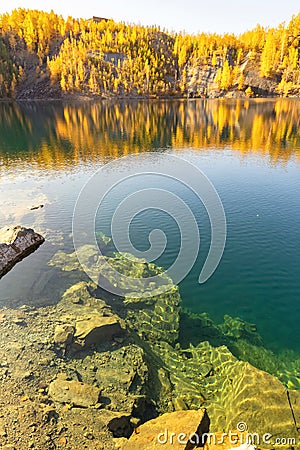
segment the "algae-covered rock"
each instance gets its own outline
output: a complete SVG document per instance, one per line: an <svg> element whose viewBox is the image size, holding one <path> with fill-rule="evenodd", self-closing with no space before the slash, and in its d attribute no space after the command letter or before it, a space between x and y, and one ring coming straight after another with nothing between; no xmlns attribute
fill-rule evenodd
<svg viewBox="0 0 300 450"><path fill-rule="evenodd" d="M227 336L231 337L235 339L245 339L254 344L258 345L262 345L262 340L261 336L257 333L257 329L255 324L249 323L237 317L234 318L228 315L224 315L224 322L219 327L223 334Z"/></svg>
<svg viewBox="0 0 300 450"><path fill-rule="evenodd" d="M263 341L257 330L255 325L244 321L239 318L233 318L225 314L223 323L217 324L211 319L207 313L193 313L186 309L182 309L180 313L180 321L179 340L181 347L186 348L192 343L196 348L199 343L207 340L213 347L219 347L225 344L232 354L238 359L250 363L257 368L265 371L275 376L289 389L300 389L300 360L299 355L292 351L287 351L276 354L271 350L263 346Z"/></svg>
<svg viewBox="0 0 300 450"><path fill-rule="evenodd" d="M162 342L153 343L151 347L156 355L158 355L163 363L164 367L167 371L170 382L172 386L172 397L173 409L177 408L178 400L188 409L198 409L204 405L206 400L204 393L206 382L200 372L199 367L199 360L190 356L187 352L178 346L175 348L168 343L161 341Z"/></svg>
<svg viewBox="0 0 300 450"><path fill-rule="evenodd" d="M153 342L162 341L172 343L177 342L179 330L179 317L180 295L177 287L173 286L169 291L158 294L151 298L151 304L143 299L136 299L135 304L131 301L127 303L125 298L127 309L125 318L126 322L131 329L137 332L140 337Z"/></svg>
<svg viewBox="0 0 300 450"><path fill-rule="evenodd" d="M183 348L188 347L190 343L196 346L202 341L209 341L212 345L216 346L225 345L230 343L230 339L226 336L223 333L207 313L194 313L190 311L186 308L182 308L180 312L180 319L179 342Z"/></svg>
<svg viewBox="0 0 300 450"><path fill-rule="evenodd" d="M77 252L67 253L60 250L53 256L49 262L49 266L54 266L68 272L78 270L83 271L81 264L79 260L78 255L80 256L80 260L84 261L84 263L88 265L92 264L93 260L98 253L97 247L93 245L84 245L77 250Z"/></svg>
<svg viewBox="0 0 300 450"><path fill-rule="evenodd" d="M224 366L220 369L223 382L220 390L216 390L217 394L215 401L207 408L212 422L213 430L225 429L226 431L236 429L239 423L245 423L250 433L257 433L261 436L268 433L272 435L272 443L277 439L289 437L297 437L297 430L294 423L293 414L288 399L286 389L277 378L263 371L256 369L248 363L238 361L229 367ZM264 443L267 447L269 443Z"/></svg>
<svg viewBox="0 0 300 450"><path fill-rule="evenodd" d="M181 310L181 322L180 341L184 346L191 342L195 345L201 341L208 340L214 345L218 346L223 344L228 345L232 344L242 339L254 345L262 346L263 341L257 330L256 325L247 322L237 317L232 317L228 315L224 315L224 322L217 325L207 313L193 313L185 308Z"/></svg>
<svg viewBox="0 0 300 450"><path fill-rule="evenodd" d="M231 342L229 346L232 353L239 359L248 362L259 369L263 370L275 376L289 389L300 389L300 360L299 355L292 351L284 352L276 354L271 350L266 348L261 345L255 345L244 339L240 339L234 342Z"/></svg>
<svg viewBox="0 0 300 450"><path fill-rule="evenodd" d="M179 308L181 300L178 287L174 285L172 281L163 271L163 269L152 264L136 258L129 258L129 255L123 254L116 254L114 258L108 258L107 260L114 273L116 271L127 276L128 278L127 284L121 287L124 293L123 307L122 311L128 327L135 331L139 336L146 340L154 341L161 340L172 343L176 341L178 337L179 325ZM159 282L149 282L147 288L151 294L151 298L140 294L144 291L144 280L157 275ZM136 289L137 280L141 279L141 290L133 291L129 281L133 277ZM114 280L110 278L111 273L101 272L101 276L106 277L114 284Z"/></svg>

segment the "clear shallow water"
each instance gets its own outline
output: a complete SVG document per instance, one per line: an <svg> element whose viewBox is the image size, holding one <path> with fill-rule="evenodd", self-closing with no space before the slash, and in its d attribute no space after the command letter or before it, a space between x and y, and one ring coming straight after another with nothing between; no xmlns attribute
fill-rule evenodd
<svg viewBox="0 0 300 450"><path fill-rule="evenodd" d="M221 322L225 313L256 324L266 346L274 350L293 349L300 353L300 195L300 102L296 100L257 101L197 100L189 101L111 103L89 104L73 106L51 103L0 104L0 226L15 223L31 226L46 235L47 241L38 251L20 263L0 281L0 298L3 305L12 306L24 303L40 304L58 301L59 281L47 263L57 250L72 251L72 213L78 193L95 170L112 159L132 153L156 151L158 160L163 152L181 155L199 167L213 182L222 200L226 214L228 231L226 249L218 269L207 283L199 285L197 280L209 247L210 238L209 221L204 208L193 194L179 184L169 184L164 180L151 180L158 186L171 190L181 196L194 212L201 234L201 250L195 266L180 286L184 306L195 312L208 312L214 320ZM169 239L165 254L156 262L168 268L178 253L179 231L175 222L168 215L154 211L147 211L138 215L132 223L132 241L141 250L146 249L149 231L154 228L162 228ZM104 205L97 219L98 226L108 235L112 214L122 195L116 190ZM141 187L139 182L131 182L125 190L130 193ZM44 208L30 212L30 206L45 204Z"/></svg>

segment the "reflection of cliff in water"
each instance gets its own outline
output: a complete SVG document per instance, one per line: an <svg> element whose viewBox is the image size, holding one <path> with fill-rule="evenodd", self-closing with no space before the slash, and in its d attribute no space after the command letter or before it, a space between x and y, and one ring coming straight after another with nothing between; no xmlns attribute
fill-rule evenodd
<svg viewBox="0 0 300 450"><path fill-rule="evenodd" d="M75 165L81 162L100 161L128 154L164 148L192 148L197 150L229 147L244 154L256 152L260 154L269 154L273 163L288 161L292 155L299 158L300 150L300 102L296 100L280 99L276 100L216 100L137 102L107 102L66 105L59 103L32 103L16 104L4 103L0 105L1 122L0 127L0 149L2 162L4 166L16 158L27 163L34 162L45 168L67 168L70 164ZM14 129L14 137L10 134Z"/></svg>

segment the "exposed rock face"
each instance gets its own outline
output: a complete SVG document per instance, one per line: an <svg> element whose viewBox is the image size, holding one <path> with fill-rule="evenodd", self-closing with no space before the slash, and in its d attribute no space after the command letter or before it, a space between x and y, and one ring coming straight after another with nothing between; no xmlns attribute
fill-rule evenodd
<svg viewBox="0 0 300 450"><path fill-rule="evenodd" d="M197 446L192 444L202 444L202 440L205 445L205 440L204 433L208 433L209 429L209 419L205 410L199 410L197 411L179 411L165 414L157 418L151 420L145 423L138 428L138 432L133 434L128 441L121 446L121 450L145 450L162 448L169 450L191 449Z"/></svg>
<svg viewBox="0 0 300 450"><path fill-rule="evenodd" d="M0 278L12 268L16 263L35 250L44 242L44 238L33 230L18 226L14 227L5 227L0 230Z"/></svg>
<svg viewBox="0 0 300 450"><path fill-rule="evenodd" d="M212 97L216 96L219 91L217 84L215 82L215 78L219 67L195 65L187 65L187 92L188 96L197 97Z"/></svg>

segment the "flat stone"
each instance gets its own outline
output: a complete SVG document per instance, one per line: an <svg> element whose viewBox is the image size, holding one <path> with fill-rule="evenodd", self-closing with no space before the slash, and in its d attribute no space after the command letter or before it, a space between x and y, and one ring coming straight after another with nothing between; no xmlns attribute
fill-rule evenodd
<svg viewBox="0 0 300 450"><path fill-rule="evenodd" d="M99 402L100 389L94 386L88 385L84 383L74 380L69 381L61 379L57 379L50 383L48 392L50 397L55 401L61 403L66 403L71 404L75 406L82 407L90 407L95 405Z"/></svg>
<svg viewBox="0 0 300 450"><path fill-rule="evenodd" d="M5 227L0 230L0 278L11 269L16 263L35 250L44 242L44 238L33 230L18 226L14 227Z"/></svg>
<svg viewBox="0 0 300 450"><path fill-rule="evenodd" d="M138 427L126 443L121 443L121 450L148 450L157 449L174 450L191 449L195 447L190 440L198 440L197 444L202 442L202 435L209 432L209 419L205 410L201 409L196 411L191 410L168 413L151 420Z"/></svg>
<svg viewBox="0 0 300 450"><path fill-rule="evenodd" d="M90 345L110 340L114 335L118 335L124 332L120 324L119 319L116 315L106 316L102 316L96 311L91 315L83 318L76 321L75 328L76 328L75 335L76 340L83 341L85 345Z"/></svg>

